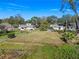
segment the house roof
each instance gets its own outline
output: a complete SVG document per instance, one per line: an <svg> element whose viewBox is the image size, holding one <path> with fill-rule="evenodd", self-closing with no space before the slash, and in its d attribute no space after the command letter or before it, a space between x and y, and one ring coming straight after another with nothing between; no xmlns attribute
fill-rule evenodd
<svg viewBox="0 0 79 59"><path fill-rule="evenodd" d="M25 23L27 24L22 24L18 26L20 27L36 27L30 23Z"/></svg>
<svg viewBox="0 0 79 59"><path fill-rule="evenodd" d="M58 26L64 26L64 24L58 24Z"/></svg>
<svg viewBox="0 0 79 59"><path fill-rule="evenodd" d="M6 30L10 28L15 28L13 26L7 23L1 23L0 26L1 31L2 30Z"/></svg>
<svg viewBox="0 0 79 59"><path fill-rule="evenodd" d="M1 23L0 26L10 27L14 27L10 24L8 23Z"/></svg>

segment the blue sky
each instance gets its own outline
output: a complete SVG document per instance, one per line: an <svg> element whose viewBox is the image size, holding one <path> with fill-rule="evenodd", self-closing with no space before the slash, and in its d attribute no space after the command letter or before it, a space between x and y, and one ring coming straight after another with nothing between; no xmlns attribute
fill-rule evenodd
<svg viewBox="0 0 79 59"><path fill-rule="evenodd" d="M11 16L15 16L13 15L19 14L26 19L28 19L32 17L33 16L40 16L38 17L45 16L49 16L54 15L60 17L64 14L66 14L70 13L71 15L72 11L73 10L67 9L65 13L60 12L61 4L61 0L0 0L0 18L5 18Z"/></svg>

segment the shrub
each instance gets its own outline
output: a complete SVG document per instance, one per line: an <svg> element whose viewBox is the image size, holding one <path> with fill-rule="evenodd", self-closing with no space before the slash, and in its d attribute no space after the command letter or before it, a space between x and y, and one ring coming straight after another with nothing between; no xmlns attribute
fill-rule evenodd
<svg viewBox="0 0 79 59"><path fill-rule="evenodd" d="M47 26L41 26L40 29L40 31L47 31Z"/></svg>
<svg viewBox="0 0 79 59"><path fill-rule="evenodd" d="M66 32L64 33L63 33L62 37L63 41L65 41L67 43L69 43L67 42L76 38L76 34L72 32Z"/></svg>
<svg viewBox="0 0 79 59"><path fill-rule="evenodd" d="M42 31L47 31L48 27L49 27L49 23L48 22L44 20L44 21L41 22L39 29Z"/></svg>
<svg viewBox="0 0 79 59"><path fill-rule="evenodd" d="M2 36L6 35L6 31L5 30L1 30L3 31L0 31L0 36Z"/></svg>
<svg viewBox="0 0 79 59"><path fill-rule="evenodd" d="M8 36L8 38L15 38L15 36L16 38L15 33L9 33Z"/></svg>
<svg viewBox="0 0 79 59"><path fill-rule="evenodd" d="M61 34L65 31L62 30L57 30L58 33Z"/></svg>

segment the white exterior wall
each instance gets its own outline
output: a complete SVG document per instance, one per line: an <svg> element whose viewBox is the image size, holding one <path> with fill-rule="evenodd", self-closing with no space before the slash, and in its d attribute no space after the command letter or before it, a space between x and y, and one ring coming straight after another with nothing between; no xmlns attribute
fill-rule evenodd
<svg viewBox="0 0 79 59"><path fill-rule="evenodd" d="M50 26L52 26L54 30L64 30L66 28L64 26L52 25Z"/></svg>
<svg viewBox="0 0 79 59"><path fill-rule="evenodd" d="M33 28L28 28L30 27L26 28L26 30L36 30Z"/></svg>
<svg viewBox="0 0 79 59"><path fill-rule="evenodd" d="M29 23L25 24L27 25L19 25L18 29L23 30L35 30L35 27Z"/></svg>
<svg viewBox="0 0 79 59"><path fill-rule="evenodd" d="M60 29L58 30L64 30L66 28L63 26L59 26Z"/></svg>

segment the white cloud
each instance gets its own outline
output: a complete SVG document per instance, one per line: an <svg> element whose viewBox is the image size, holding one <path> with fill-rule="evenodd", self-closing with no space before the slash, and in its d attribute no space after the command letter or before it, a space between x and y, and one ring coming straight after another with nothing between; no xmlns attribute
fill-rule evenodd
<svg viewBox="0 0 79 59"><path fill-rule="evenodd" d="M13 6L22 7L26 7L18 4L13 3L9 3L9 5Z"/></svg>
<svg viewBox="0 0 79 59"><path fill-rule="evenodd" d="M5 3L3 4L8 6L5 7L6 10L11 11L22 11L29 8L30 7L26 6L14 3ZM0 9L1 9L1 8L0 7ZM3 8L2 7L2 9L3 9Z"/></svg>
<svg viewBox="0 0 79 59"><path fill-rule="evenodd" d="M71 12L73 10L69 9L66 9L66 11Z"/></svg>
<svg viewBox="0 0 79 59"><path fill-rule="evenodd" d="M0 10L5 10L8 11L6 10L11 11L21 11L31 8L28 6L23 5L19 4L13 3L7 2L9 3L1 3L0 8ZM3 8L3 6L4 6L4 7Z"/></svg>
<svg viewBox="0 0 79 59"><path fill-rule="evenodd" d="M59 9L50 9L50 11L59 11Z"/></svg>
<svg viewBox="0 0 79 59"><path fill-rule="evenodd" d="M7 7L12 7L21 8L25 8L23 9L31 8L28 6L26 6L14 3L5 3L10 6Z"/></svg>

